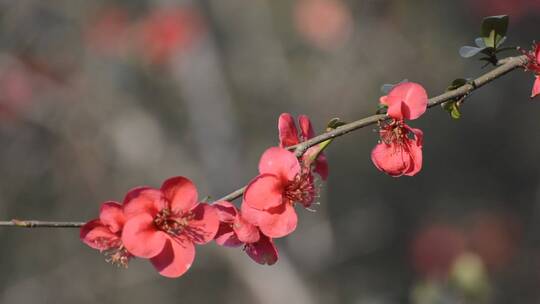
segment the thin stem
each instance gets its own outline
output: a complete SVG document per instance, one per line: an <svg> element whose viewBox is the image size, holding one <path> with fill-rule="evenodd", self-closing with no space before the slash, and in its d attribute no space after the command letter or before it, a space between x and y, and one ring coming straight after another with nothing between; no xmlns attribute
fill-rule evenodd
<svg viewBox="0 0 540 304"><path fill-rule="evenodd" d="M71 222L73 221L65 222L50 221L28 220L23 220L13 219L10 221L0 221L0 226L14 227L31 228L40 228L44 227L55 228L78 228L84 225L86 222Z"/></svg>
<svg viewBox="0 0 540 304"><path fill-rule="evenodd" d="M454 90L449 91L429 99L428 104L429 109L444 102L468 95L473 91L514 70L527 64L529 59L524 55L505 58L499 61L497 67L466 84ZM376 114L341 126L296 145L288 147L289 151L294 151L296 156L299 157L303 155L307 149L325 141L339 137L359 129L372 125L389 118L386 114ZM32 228L48 227L53 228L80 228L85 222L62 222L48 221L26 220L14 220L8 221L0 221L0 226ZM217 201L223 200L232 201L242 196L247 186L245 186L218 199Z"/></svg>
<svg viewBox="0 0 540 304"><path fill-rule="evenodd" d="M498 67L480 76L469 83L462 86L454 90L449 91L429 99L428 104L428 109L449 100L464 96L492 81L510 72L527 64L528 60L527 56L522 55L520 56L505 58L499 61ZM297 157L301 156L305 151L311 147L327 140L342 136L348 133L377 123L388 118L387 114L376 114L341 126L331 131L327 132L296 145L287 148L290 150L294 150ZM226 195L218 200L223 200L232 201L242 196L245 189L244 187Z"/></svg>

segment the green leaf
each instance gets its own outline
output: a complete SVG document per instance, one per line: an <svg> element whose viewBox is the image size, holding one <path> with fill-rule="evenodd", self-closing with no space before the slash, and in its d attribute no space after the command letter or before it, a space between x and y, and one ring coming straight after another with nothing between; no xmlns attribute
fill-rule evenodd
<svg viewBox="0 0 540 304"><path fill-rule="evenodd" d="M453 119L458 119L461 117L461 113L459 108L458 101L452 101L449 101L442 104L443 109L448 112Z"/></svg>
<svg viewBox="0 0 540 304"><path fill-rule="evenodd" d="M451 108L450 114L453 119L460 119L461 115L459 108L459 107L455 101L453 104L452 110Z"/></svg>
<svg viewBox="0 0 540 304"><path fill-rule="evenodd" d="M482 48L482 49L486 47L485 43L482 37L479 37L475 39L475 44L478 46L476 47Z"/></svg>
<svg viewBox="0 0 540 304"><path fill-rule="evenodd" d="M462 46L459 51L460 56L464 58L469 58L474 56L485 49L485 48L474 47L470 46Z"/></svg>
<svg viewBox="0 0 540 304"><path fill-rule="evenodd" d="M446 91L449 91L454 90L466 84L467 84L468 80L463 78L459 78L454 80L453 80L450 86L447 87Z"/></svg>
<svg viewBox="0 0 540 304"><path fill-rule="evenodd" d="M498 48L496 52L497 53L513 50L515 50L518 48L514 46L512 46L510 47Z"/></svg>
<svg viewBox="0 0 540 304"><path fill-rule="evenodd" d="M460 106L463 100L463 98L459 99L453 99L448 101L441 104L442 108L450 114L451 118L455 119L459 119L461 117ZM447 87L446 91L451 91L456 89L468 83L470 81L468 80L463 78L459 78L454 80L453 80L451 84Z"/></svg>
<svg viewBox="0 0 540 304"><path fill-rule="evenodd" d="M496 48L501 43L499 43L506 35L508 27L509 19L508 15L502 15L498 16L492 16L484 18L481 27L481 36L484 41L486 46Z"/></svg>
<svg viewBox="0 0 540 304"><path fill-rule="evenodd" d="M481 53L486 55L489 56L493 56L495 53L495 48L491 47L488 47L484 48L481 52Z"/></svg>
<svg viewBox="0 0 540 304"><path fill-rule="evenodd" d="M378 108L376 112L376 114L386 114L387 112L388 106L383 104L378 104Z"/></svg>
<svg viewBox="0 0 540 304"><path fill-rule="evenodd" d="M501 45L506 41L507 37L508 36L503 36L498 42L496 46L496 48L499 48L500 44Z"/></svg>
<svg viewBox="0 0 540 304"><path fill-rule="evenodd" d="M340 120L342 119L336 117L337 118L332 118L327 124L327 131L338 128L339 127L348 123L345 122Z"/></svg>

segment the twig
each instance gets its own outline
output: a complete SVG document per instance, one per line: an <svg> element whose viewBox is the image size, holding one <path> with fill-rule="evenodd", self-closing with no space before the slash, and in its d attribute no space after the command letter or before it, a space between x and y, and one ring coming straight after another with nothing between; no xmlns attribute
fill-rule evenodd
<svg viewBox="0 0 540 304"><path fill-rule="evenodd" d="M528 58L524 55L505 58L499 61L497 67L466 84L454 90L446 92L440 95L430 98L428 102L428 109L447 101L464 96L492 81L510 72L527 64ZM297 157L301 156L309 148L327 140L339 137L355 130L359 129L372 125L389 118L386 114L376 114L341 126L331 131L327 132L296 145L287 148L294 152ZM48 221L26 220L14 220L8 221L0 221L0 226L32 228L48 227L53 228L77 228L82 226L85 222L62 222ZM232 201L242 196L246 188L245 186L218 199L219 200Z"/></svg>
<svg viewBox="0 0 540 304"><path fill-rule="evenodd" d="M429 99L428 104L428 108L435 106L452 99L464 96L492 81L518 68L523 66L528 62L528 58L524 55L506 58L499 61L499 66L475 79L470 84L466 84L454 90L446 92L442 94ZM296 156L300 156L309 148L327 140L342 136L355 130L371 125L388 118L386 114L376 114L344 125L303 142L294 146L288 148L295 151ZM245 189L244 187L226 195L218 200L223 200L232 201L242 196Z"/></svg>
<svg viewBox="0 0 540 304"><path fill-rule="evenodd" d="M29 228L45 227L54 228L78 228L84 225L86 222L70 222L72 221L66 222L49 221L29 220L23 220L13 219L10 221L0 221L0 226L16 227Z"/></svg>

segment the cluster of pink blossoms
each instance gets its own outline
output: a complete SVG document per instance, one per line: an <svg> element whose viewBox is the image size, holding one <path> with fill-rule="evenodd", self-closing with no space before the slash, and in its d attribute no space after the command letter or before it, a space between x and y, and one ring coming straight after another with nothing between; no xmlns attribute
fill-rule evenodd
<svg viewBox="0 0 540 304"><path fill-rule="evenodd" d="M321 145L310 147L300 158L288 148L314 137L314 132L309 118L301 114L298 119L299 130L291 114L284 113L278 118L279 146L267 149L260 158L259 173L246 187L240 209L228 201L218 201L211 204L199 202L197 189L191 180L180 176L167 179L159 189L148 187L140 187L130 190L122 203L109 201L102 205L98 219L91 220L82 227L80 235L83 242L105 254L108 262L126 267L131 257L148 258L160 274L167 277L180 277L191 267L195 257L195 245L203 245L215 240L218 245L229 247L241 247L256 263L272 265L278 261L278 251L272 239L287 236L296 229L298 220L295 203L309 209L317 195L314 173L324 180L328 178L328 164ZM422 131L408 126L404 121L418 118L426 111L428 98L423 87L416 83L407 82L396 85L387 95L380 98L381 104L387 106L389 119L380 124L381 141L372 151L371 158L378 169L392 176L415 175L422 168Z"/></svg>
<svg viewBox="0 0 540 304"><path fill-rule="evenodd" d="M297 216L293 205L297 202L307 208L313 203L317 193L313 174L317 173L325 180L328 174L328 167L325 156L317 146L311 148L300 158L286 148L313 137L314 133L309 119L305 116L299 116L300 133L290 114L282 114L279 119L279 147L272 147L265 151L259 163L259 175L252 180L246 188L240 211L231 202L221 201L210 204L198 201L198 194L195 185L185 177L173 177L165 181L159 189L148 187L138 187L128 192L122 204L115 202L106 202L102 205L98 219L91 220L81 228L80 237L85 244L104 253L107 257L107 261L117 265L126 266L131 258L135 257L148 259L160 274L167 277L178 277L184 274L192 265L195 255L195 244L200 245L206 244L213 240L219 245L230 247L243 246L245 252L257 263L271 265L277 262L278 252L272 239L283 237L293 232L297 224Z"/></svg>
<svg viewBox="0 0 540 304"><path fill-rule="evenodd" d="M421 85L411 82L403 82L393 87L387 95L380 98L380 104L387 106L387 114L392 120L380 123L380 141L371 152L371 158L375 166L380 170L391 176L397 177L403 175L412 176L418 173L422 167L422 156L423 132L419 129L409 127L404 120L414 120L421 116L426 110L428 102L427 94L425 90Z"/></svg>

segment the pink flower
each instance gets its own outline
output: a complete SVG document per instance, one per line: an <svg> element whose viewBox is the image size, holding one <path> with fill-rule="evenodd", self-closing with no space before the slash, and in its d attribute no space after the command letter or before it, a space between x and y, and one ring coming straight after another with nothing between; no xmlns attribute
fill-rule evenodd
<svg viewBox="0 0 540 304"><path fill-rule="evenodd" d="M351 14L351 10L341 0L302 0L295 2L294 15L293 15L296 28L301 37L307 42L325 51L331 51L341 47L351 38L354 28L354 22Z"/></svg>
<svg viewBox="0 0 540 304"><path fill-rule="evenodd" d="M460 230L452 226L445 224L433 224L423 228L414 236L411 246L411 255L414 269L419 273L430 278L446 278L457 258L462 254L466 252L466 235Z"/></svg>
<svg viewBox="0 0 540 304"><path fill-rule="evenodd" d="M300 128L300 134L298 134L296 125L293 117L288 113L284 113L280 115L278 122L279 138L279 146L283 148L295 145L314 137L314 133L312 125L308 116L304 115L298 115L298 121ZM321 152L317 157L314 164L314 171L324 180L326 180L328 176L328 163L325 155ZM319 149L317 145L307 150L303 157L304 163L308 166L310 165L314 156L313 154L318 153Z"/></svg>
<svg viewBox="0 0 540 304"><path fill-rule="evenodd" d="M421 116L426 110L428 102L428 97L424 88L419 84L411 82L402 82L393 87L386 96L383 96L379 99L381 104L388 106L387 115L397 120L401 120L405 119L409 120L413 120Z"/></svg>
<svg viewBox="0 0 540 304"><path fill-rule="evenodd" d="M380 134L381 142L375 146L371 153L371 157L374 164L378 169L392 176L396 177L404 175L411 176L415 175L421 170L422 164L422 156L423 132L419 129L412 128L401 121L394 121L381 127Z"/></svg>
<svg viewBox="0 0 540 304"><path fill-rule="evenodd" d="M113 201L103 203L100 209L100 214L98 219L91 220L81 227L80 232L80 237L83 242L92 248L93 248L105 253L108 262L122 266L127 267L128 262L132 255L127 251L122 242L121 237L122 229L125 223L125 219L121 205Z"/></svg>
<svg viewBox="0 0 540 304"><path fill-rule="evenodd" d="M532 51L522 52L528 57L529 61L525 68L535 73L536 75L535 82L534 82L531 94L531 98L537 97L540 93L540 43L534 43Z"/></svg>
<svg viewBox="0 0 540 304"><path fill-rule="evenodd" d="M272 238L284 237L296 229L297 221L297 215L293 206L296 201L308 208L314 200L316 190L313 181L313 176L309 170L302 166L293 153L282 148L276 147L271 147L264 152L259 163L259 175L249 183L244 193L241 209L243 217L250 223L259 227L262 233Z"/></svg>
<svg viewBox="0 0 540 304"><path fill-rule="evenodd" d="M188 8L178 8L174 9L158 10L154 11L142 22L140 35L143 54L151 63L161 64L167 62L175 52L182 51L189 47L201 36L204 28L202 19L196 10Z"/></svg>
<svg viewBox="0 0 540 304"><path fill-rule="evenodd" d="M126 221L122 235L122 240L126 248L135 256L149 259L161 275L168 277L179 277L189 269L193 262L195 254L194 244L204 244L210 242L214 237L218 229L219 221L216 210L207 203L197 203L198 195L195 186L189 179L182 177L174 177L165 181L160 189L145 187L137 188L129 192L124 203L124 213L126 217Z"/></svg>
<svg viewBox="0 0 540 304"><path fill-rule="evenodd" d="M272 265L276 263L278 258L278 251L274 244L272 239L262 234L258 228L245 220L235 206L229 202L225 201L221 201L213 204L217 211L220 221L220 226L215 238L217 244L222 246L233 247L238 247L244 244L244 251L256 262L260 264L265 264Z"/></svg>

